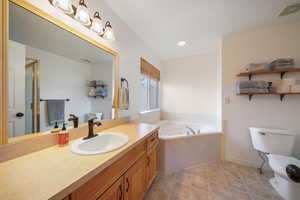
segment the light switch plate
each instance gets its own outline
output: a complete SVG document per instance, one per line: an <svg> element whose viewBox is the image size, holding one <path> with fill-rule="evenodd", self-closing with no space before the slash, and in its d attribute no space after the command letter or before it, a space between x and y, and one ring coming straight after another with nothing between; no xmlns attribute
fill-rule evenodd
<svg viewBox="0 0 300 200"><path fill-rule="evenodd" d="M230 104L231 100L229 97L225 97L225 104Z"/></svg>

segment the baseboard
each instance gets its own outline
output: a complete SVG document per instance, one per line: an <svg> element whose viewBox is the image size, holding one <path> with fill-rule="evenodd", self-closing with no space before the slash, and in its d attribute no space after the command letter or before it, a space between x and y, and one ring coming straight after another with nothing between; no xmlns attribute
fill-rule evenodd
<svg viewBox="0 0 300 200"><path fill-rule="evenodd" d="M251 161L240 159L235 158L231 157L226 157L225 160L231 162L242 165L246 166L253 167L257 168L259 164L251 162ZM263 168L263 169L267 170L271 170L271 169L268 164L267 161L266 163Z"/></svg>

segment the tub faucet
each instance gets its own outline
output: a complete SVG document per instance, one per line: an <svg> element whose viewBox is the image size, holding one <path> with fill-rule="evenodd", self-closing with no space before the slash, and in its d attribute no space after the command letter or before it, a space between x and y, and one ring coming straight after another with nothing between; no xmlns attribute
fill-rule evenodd
<svg viewBox="0 0 300 200"><path fill-rule="evenodd" d="M89 121L88 119L88 136L82 139L84 139L84 140L92 138L97 136L97 134L94 134L94 128L95 124L97 126L99 126L103 124L99 121L95 121L97 122L93 121L97 119L95 116L93 119L92 117Z"/></svg>
<svg viewBox="0 0 300 200"><path fill-rule="evenodd" d="M196 131L190 127L188 126L186 126L187 129L191 131L195 136L196 132Z"/></svg>

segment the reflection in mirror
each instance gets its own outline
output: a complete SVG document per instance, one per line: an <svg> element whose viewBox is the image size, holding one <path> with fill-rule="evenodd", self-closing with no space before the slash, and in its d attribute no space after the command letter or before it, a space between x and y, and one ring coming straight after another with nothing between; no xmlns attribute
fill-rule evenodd
<svg viewBox="0 0 300 200"><path fill-rule="evenodd" d="M85 123L90 117L96 117L100 120L109 119L113 119L114 68L114 56L84 40L17 5L9 3L9 35L8 56L9 122L9 137L13 137L50 130L56 126L66 122L73 126L74 122L68 121L70 114L74 114L79 119L79 123Z"/></svg>

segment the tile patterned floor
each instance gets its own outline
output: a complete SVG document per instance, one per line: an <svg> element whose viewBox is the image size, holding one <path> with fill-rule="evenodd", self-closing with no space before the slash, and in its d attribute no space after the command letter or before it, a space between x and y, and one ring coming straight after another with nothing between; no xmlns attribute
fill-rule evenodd
<svg viewBox="0 0 300 200"><path fill-rule="evenodd" d="M247 167L229 162L224 163L218 163L208 164L187 169L177 173L157 177L146 196L144 200L283 200L281 198L268 182L269 178L273 176L272 172L267 172L263 175L258 174L256 168Z"/></svg>

